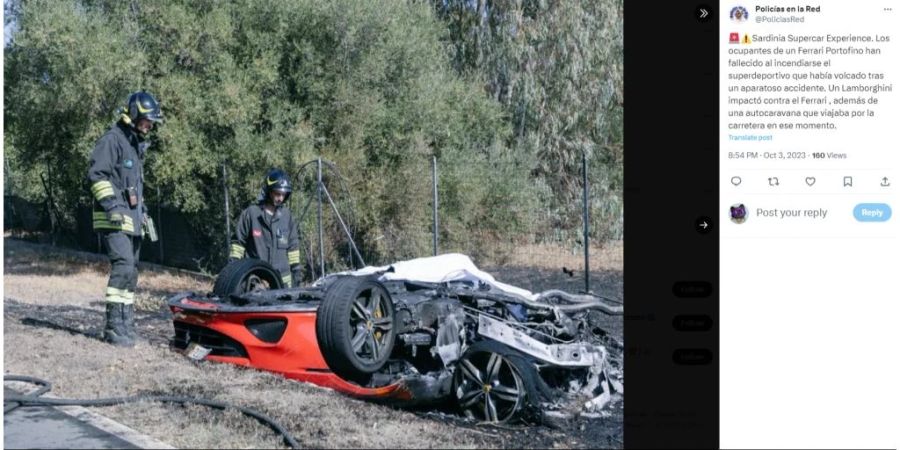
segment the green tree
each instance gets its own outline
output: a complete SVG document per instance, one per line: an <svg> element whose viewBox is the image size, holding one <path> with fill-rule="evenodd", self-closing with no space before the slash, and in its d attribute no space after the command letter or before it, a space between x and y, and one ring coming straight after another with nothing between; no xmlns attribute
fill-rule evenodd
<svg viewBox="0 0 900 450"><path fill-rule="evenodd" d="M435 0L435 9L447 25L454 66L461 75L483 81L485 90L504 107L513 130L509 145L520 154L532 155L534 179L548 186L541 203L545 205L558 204L549 223L555 227L577 228L580 205L582 153L590 159L589 177L594 194L592 207L595 235L602 238L622 238L622 178L623 59L622 0L603 0L588 2L556 0Z"/></svg>
<svg viewBox="0 0 900 450"><path fill-rule="evenodd" d="M463 243L468 239L467 230L474 225L493 229L498 234L527 226L528 209L536 197L527 184L513 190L506 180L526 178L530 165L510 164L489 171L492 160L516 158L506 143L513 133L502 107L484 93L480 84L455 74L446 47L446 29L426 3L398 2L240 0L231 2L202 1L21 0L12 9L18 28L6 49L5 118L12 171L31 185L48 167L68 218L78 206L90 201L82 182L93 143L115 119L113 112L132 90L145 88L159 98L167 122L155 131L145 174L151 195L159 187L162 201L187 214L213 255L211 269L224 259L223 167L227 168L233 217L257 195L264 170L275 165L295 174L303 163L320 156L337 164L358 207L353 214L358 239L369 263L426 254L430 251L430 157L435 154L441 162L442 242ZM526 206L518 209L496 208L505 201ZM306 200L299 195L294 200L296 208Z"/></svg>
<svg viewBox="0 0 900 450"><path fill-rule="evenodd" d="M14 12L18 29L12 42L5 50L5 113L7 154L21 194L33 198L49 195L64 212L69 212L88 197L83 182L88 158L94 142L113 118L112 113L128 82L121 74L138 71L144 63L141 54L131 55L122 44L117 31L106 24L101 13L83 5L49 1L35 1L7 5L7 12ZM72 225L73 214L63 214L64 225Z"/></svg>

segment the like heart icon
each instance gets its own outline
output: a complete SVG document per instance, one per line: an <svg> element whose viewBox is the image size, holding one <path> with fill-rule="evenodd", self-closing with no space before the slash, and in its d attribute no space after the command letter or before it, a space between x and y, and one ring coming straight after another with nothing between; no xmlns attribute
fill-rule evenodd
<svg viewBox="0 0 900 450"><path fill-rule="evenodd" d="M805 181L808 186L812 186L815 184L816 180L816 178L814 177L806 177Z"/></svg>

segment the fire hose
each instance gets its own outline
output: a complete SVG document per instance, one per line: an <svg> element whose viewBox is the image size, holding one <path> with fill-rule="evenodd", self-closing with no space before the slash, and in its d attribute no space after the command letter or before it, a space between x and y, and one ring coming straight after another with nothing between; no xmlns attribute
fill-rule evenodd
<svg viewBox="0 0 900 450"><path fill-rule="evenodd" d="M11 403L3 408L5 414L21 406L41 406L45 407L62 406L89 406L102 407L142 401L153 401L166 403L189 404L196 404L222 410L233 408L267 426L277 433L281 435L285 444L294 449L301 448L300 444L296 441L284 427L271 418L253 409L242 407L238 407L222 402L178 396L160 396L146 395L93 399L75 399L41 398L40 396L50 391L52 386L49 382L35 377L12 375L4 375L4 381L16 381L32 383L42 386L36 390L26 395L6 395L3 401Z"/></svg>

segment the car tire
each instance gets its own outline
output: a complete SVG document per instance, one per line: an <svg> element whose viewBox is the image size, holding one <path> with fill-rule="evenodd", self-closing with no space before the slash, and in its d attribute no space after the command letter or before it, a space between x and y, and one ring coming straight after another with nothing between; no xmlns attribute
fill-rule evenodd
<svg viewBox="0 0 900 450"><path fill-rule="evenodd" d="M338 278L327 290L317 313L316 329L319 348L330 369L341 378L363 385L370 379L371 374L381 369L387 361L393 349L395 338L395 314L393 302L385 287L374 279L351 276Z"/></svg>
<svg viewBox="0 0 900 450"><path fill-rule="evenodd" d="M541 418L539 402L543 395L543 383L534 364L521 353L496 341L482 341L474 344L464 353L457 363L453 379L453 392L457 407L463 415L481 422L506 423L519 421L540 422Z"/></svg>
<svg viewBox="0 0 900 450"><path fill-rule="evenodd" d="M279 289L283 287L281 279L277 271L265 261L249 258L235 260L227 264L218 275L213 288L213 294L220 297L224 297L256 290Z"/></svg>

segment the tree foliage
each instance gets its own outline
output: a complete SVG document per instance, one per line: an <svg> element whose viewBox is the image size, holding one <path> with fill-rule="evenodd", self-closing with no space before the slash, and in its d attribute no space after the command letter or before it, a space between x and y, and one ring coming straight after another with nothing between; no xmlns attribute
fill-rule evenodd
<svg viewBox="0 0 900 450"><path fill-rule="evenodd" d="M437 0L434 5L439 16L447 23L454 67L462 75L483 80L485 89L506 111L514 133L507 144L519 154L536 155L532 173L536 179L546 182L557 205L556 212L561 222L572 222L578 214L583 153L590 159L589 177L594 190L595 225L601 230L600 237L620 238L622 233L623 91L623 0L600 0L588 2L557 0Z"/></svg>
<svg viewBox="0 0 900 450"><path fill-rule="evenodd" d="M6 4L17 28L5 50L5 157L15 177L17 194L39 199L46 194L40 179L51 180L58 206L72 219L74 209L91 201L83 181L93 144L116 119L114 112L132 91L145 88L159 98L166 120L153 134L146 170L148 202L163 202L189 215L208 243L224 250L224 183L229 189L232 217L256 198L265 169L277 165L297 175L302 164L319 157L336 163L353 198L352 222L367 262L428 254L431 241L431 157L439 159L442 242L448 247L466 245L473 229L494 236L536 232L535 214L553 203L570 202L576 152L586 150L608 160L603 166L621 164L621 61L615 35L594 43L607 24L617 20L608 1L595 6L514 2L478 3L479 12L488 22L473 20L470 2L439 2L439 7L422 2L390 1L171 0L166 2L94 0L14 0ZM604 178L611 195L620 197L620 167ZM300 188L293 205L298 210L307 200ZM611 214L622 216L620 205Z"/></svg>

